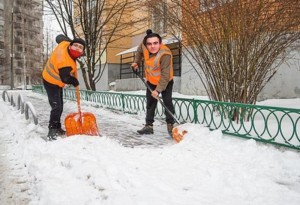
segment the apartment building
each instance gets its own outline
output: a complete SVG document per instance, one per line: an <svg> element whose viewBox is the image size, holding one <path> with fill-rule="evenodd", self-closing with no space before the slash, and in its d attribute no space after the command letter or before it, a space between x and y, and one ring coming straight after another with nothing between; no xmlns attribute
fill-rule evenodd
<svg viewBox="0 0 300 205"><path fill-rule="evenodd" d="M0 84L3 84L4 82L4 77L2 73L3 73L4 67L4 36L4 0L0 0Z"/></svg>
<svg viewBox="0 0 300 205"><path fill-rule="evenodd" d="M43 0L0 0L0 76L0 85L8 85L12 88L26 88L28 85L40 83L43 60L43 22L42 18L43 14Z"/></svg>

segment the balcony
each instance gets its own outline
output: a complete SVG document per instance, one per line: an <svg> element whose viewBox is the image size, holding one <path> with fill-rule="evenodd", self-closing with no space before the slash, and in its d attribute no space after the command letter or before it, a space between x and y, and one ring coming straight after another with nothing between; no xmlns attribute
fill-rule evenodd
<svg viewBox="0 0 300 205"><path fill-rule="evenodd" d="M22 53L20 52L16 52L15 55L15 59L21 59L22 57Z"/></svg>
<svg viewBox="0 0 300 205"><path fill-rule="evenodd" d="M20 68L16 68L15 71L16 76L17 75L21 75L22 73L22 69Z"/></svg>
<svg viewBox="0 0 300 205"><path fill-rule="evenodd" d="M15 37L14 39L14 43L17 44L22 44L22 38L20 37Z"/></svg>
<svg viewBox="0 0 300 205"><path fill-rule="evenodd" d="M13 13L21 13L20 8L20 6L14 6L13 9Z"/></svg>
<svg viewBox="0 0 300 205"><path fill-rule="evenodd" d="M15 21L14 25L14 29L21 29L22 27L21 23L16 23Z"/></svg>

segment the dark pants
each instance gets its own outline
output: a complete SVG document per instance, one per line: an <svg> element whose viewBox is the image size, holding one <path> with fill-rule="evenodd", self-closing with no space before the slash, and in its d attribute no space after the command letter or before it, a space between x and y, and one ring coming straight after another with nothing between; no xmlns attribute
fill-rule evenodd
<svg viewBox="0 0 300 205"><path fill-rule="evenodd" d="M61 125L60 120L63 110L63 89L60 87L56 85L51 84L43 80L44 86L46 90L48 97L49 103L51 107L50 117L48 129L56 128L61 128Z"/></svg>
<svg viewBox="0 0 300 205"><path fill-rule="evenodd" d="M155 110L157 106L158 101L157 99L152 97L151 93L148 88L146 92L147 105L146 110L147 108L146 115L146 124L153 124L154 120ZM171 112L173 114L175 113L174 108L172 101L172 93L174 81L172 79L168 84L165 90L161 93L162 99L165 105ZM166 122L169 123L174 124L175 121L173 117L166 111L165 112L166 118ZM150 89L155 90L156 86L157 85L154 85L149 82L146 83L152 88Z"/></svg>

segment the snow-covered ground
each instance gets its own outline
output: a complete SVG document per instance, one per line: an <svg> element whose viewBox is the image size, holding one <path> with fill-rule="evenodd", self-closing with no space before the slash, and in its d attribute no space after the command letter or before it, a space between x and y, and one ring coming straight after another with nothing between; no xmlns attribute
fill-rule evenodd
<svg viewBox="0 0 300 205"><path fill-rule="evenodd" d="M255 205L300 205L300 153L294 150L280 150L272 146L263 145L252 140L244 140L222 135L221 131L210 131L201 125L187 124L182 125L188 132L182 142L177 144L168 137L165 122L155 121L155 134L141 137L134 133L144 124L144 114L138 115L130 115L89 106L83 103L82 110L95 113L102 137L80 136L59 139L52 142L46 142L40 137L46 135L50 108L46 96L26 91L18 91L29 101L34 105L39 118L39 125L35 125L31 122L25 120L23 115L1 99L0 104L0 204L6 205L13 204L23 205L27 204L52 205L91 205L95 204L124 205L196 205L200 204L211 205L221 204L236 205L250 204ZM268 100L259 104L300 108L300 99ZM66 101L63 118L68 114L76 111L76 102Z"/></svg>

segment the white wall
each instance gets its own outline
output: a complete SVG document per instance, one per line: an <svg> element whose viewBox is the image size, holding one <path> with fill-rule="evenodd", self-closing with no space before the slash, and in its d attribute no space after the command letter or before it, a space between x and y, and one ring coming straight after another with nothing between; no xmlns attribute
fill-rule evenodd
<svg viewBox="0 0 300 205"><path fill-rule="evenodd" d="M269 99L288 98L300 98L300 53L299 52L293 54L293 58L287 61L286 63L282 64L277 72L274 76L261 92L259 96L259 100Z"/></svg>
<svg viewBox="0 0 300 205"><path fill-rule="evenodd" d="M182 65L181 84L180 93L190 95L195 95L206 96L207 94L204 88L204 85L202 84L198 74L197 74L195 70L192 66L188 60L185 55L182 55ZM193 65L195 65L197 64L193 61L192 60ZM189 56L191 55L187 54L185 54ZM190 57L189 57L190 59L192 58Z"/></svg>
<svg viewBox="0 0 300 205"><path fill-rule="evenodd" d="M104 70L103 74L100 80L96 85L96 90L100 91L100 90L104 91L102 90L109 90L108 81L108 65ZM83 79L81 70L78 70L78 76L80 85L80 89L85 90L86 90L86 87ZM97 65L96 66L97 68Z"/></svg>
<svg viewBox="0 0 300 205"><path fill-rule="evenodd" d="M293 54L292 58L285 63L280 66L278 71L273 77L270 81L265 87L259 95L258 100L271 99L276 98L274 99L287 98L300 98L300 52ZM191 95L207 95L203 85L201 82L199 77L185 56L183 54L182 61L182 65L181 88L181 93ZM197 63L192 63L195 65Z"/></svg>

